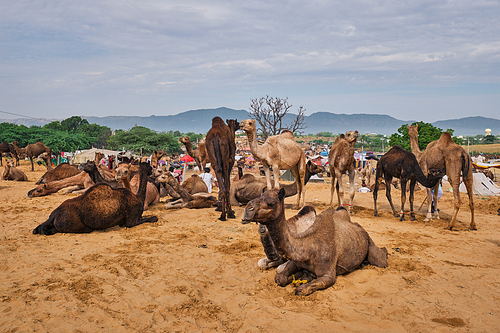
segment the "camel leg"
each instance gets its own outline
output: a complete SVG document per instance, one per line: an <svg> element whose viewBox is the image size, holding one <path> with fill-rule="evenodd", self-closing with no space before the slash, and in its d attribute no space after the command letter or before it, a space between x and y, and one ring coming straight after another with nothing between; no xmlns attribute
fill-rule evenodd
<svg viewBox="0 0 500 333"><path fill-rule="evenodd" d="M374 204L374 215L375 217L379 217L377 206L377 202L379 185L380 185L383 179L380 174L382 173L380 171L379 173L377 169L377 176L376 174L375 184L373 192Z"/></svg>
<svg viewBox="0 0 500 333"><path fill-rule="evenodd" d="M279 266L277 270L277 274L275 276L275 281L279 286L284 287L289 284L293 281L293 277L292 275L298 271L299 271L299 269L296 265L294 261L290 260L285 263Z"/></svg>
<svg viewBox="0 0 500 333"><path fill-rule="evenodd" d="M271 182L270 167L264 162L262 162L266 179L267 186L267 190L271 190L273 188ZM277 182L277 180L274 181Z"/></svg>
<svg viewBox="0 0 500 333"><path fill-rule="evenodd" d="M300 296L306 296L311 294L318 290L325 289L333 285L336 280L336 274L334 268L328 275L324 275L317 278L317 279L313 280L309 283L303 284L296 288L295 295Z"/></svg>
<svg viewBox="0 0 500 333"><path fill-rule="evenodd" d="M395 217L400 217L399 215L396 211L392 201L391 192L392 177L387 175L385 176L386 188L386 196L389 202L392 209L393 213Z"/></svg>
<svg viewBox="0 0 500 333"><path fill-rule="evenodd" d="M331 179L331 193L330 206L334 205L333 204L333 198L335 191L336 176L334 171L331 167L330 169Z"/></svg>
<svg viewBox="0 0 500 333"><path fill-rule="evenodd" d="M258 267L263 270L266 270L273 267L276 267L282 264L286 261L277 251L266 226L259 223L258 231L260 235L261 242L264 248L264 251L266 255L266 258L263 258L258 261Z"/></svg>
<svg viewBox="0 0 500 333"><path fill-rule="evenodd" d="M33 157L31 156L29 157L31 162L32 171L34 171Z"/></svg>
<svg viewBox="0 0 500 333"><path fill-rule="evenodd" d="M432 212L432 194L431 189L427 188L426 189L427 198L428 204L428 208L426 217L424 221L425 222L432 220L433 217ZM436 187L434 187L434 191L437 192ZM438 186L437 184L436 186Z"/></svg>
<svg viewBox="0 0 500 333"><path fill-rule="evenodd" d="M353 201L355 194L355 169L351 169L353 170L349 170L349 174L350 190L349 196L350 196L349 206L348 212L351 213L353 212L352 207L353 209Z"/></svg>
<svg viewBox="0 0 500 333"><path fill-rule="evenodd" d="M416 183L416 179L412 179L410 182L410 195L409 199L410 205L410 219L411 221L415 221L417 220L415 216L414 207L414 191Z"/></svg>
<svg viewBox="0 0 500 333"><path fill-rule="evenodd" d="M448 226L448 230L452 230L454 224L460 208L461 204L459 188L460 182L460 178L459 173L453 178L452 179L448 173L448 179L452 187L454 198L454 212L451 220Z"/></svg>
<svg viewBox="0 0 500 333"><path fill-rule="evenodd" d="M343 203L344 193L342 180L343 174L339 172L341 171L336 171L336 175L337 181L336 186L338 202L338 206L342 206Z"/></svg>
<svg viewBox="0 0 500 333"><path fill-rule="evenodd" d="M433 218L440 219L439 217L438 204L438 200L439 184L440 186L439 181L434 188L433 194L433 198L434 208Z"/></svg>
<svg viewBox="0 0 500 333"><path fill-rule="evenodd" d="M294 166L291 170L292 173L295 179L295 180L297 187L297 201L296 206L293 208L297 210L301 208L301 196L303 200L302 205L302 207L305 203L305 187L303 183L304 181L304 177L300 175L297 166Z"/></svg>
<svg viewBox="0 0 500 333"><path fill-rule="evenodd" d="M404 211L404 207L406 200L406 189L407 181L406 179L402 179L400 180L401 186L401 212L400 221L405 221L404 215L405 215Z"/></svg>
<svg viewBox="0 0 500 333"><path fill-rule="evenodd" d="M279 180L280 174L279 165L273 165L273 172L274 184L274 188L279 190ZM293 170L292 173L293 175ZM300 193L299 191L298 193ZM300 197L300 194L299 195Z"/></svg>
<svg viewBox="0 0 500 333"><path fill-rule="evenodd" d="M471 218L470 229L473 230L477 230L477 229L474 218L474 209L473 194L472 190L473 182L473 175L471 172L464 181L464 183L466 187L469 200L469 205L471 213Z"/></svg>

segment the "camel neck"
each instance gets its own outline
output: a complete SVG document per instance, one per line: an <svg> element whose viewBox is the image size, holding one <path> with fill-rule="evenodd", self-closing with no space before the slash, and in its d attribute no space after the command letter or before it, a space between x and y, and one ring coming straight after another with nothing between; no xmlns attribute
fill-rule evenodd
<svg viewBox="0 0 500 333"><path fill-rule="evenodd" d="M417 160L420 156L418 156L422 153L419 147L418 136L409 133L411 149L412 153L413 153L417 156Z"/></svg>
<svg viewBox="0 0 500 333"><path fill-rule="evenodd" d="M130 180L128 176L121 179L121 180L124 188L129 189L127 190L131 191Z"/></svg>
<svg viewBox="0 0 500 333"><path fill-rule="evenodd" d="M194 150L193 150L191 142L188 140L185 144L186 150L189 156L193 157L194 153Z"/></svg>
<svg viewBox="0 0 500 333"><path fill-rule="evenodd" d="M277 251L287 259L291 259L292 250L296 245L295 238L290 231L287 225L287 221L284 214L284 207L282 211L275 222L267 226L270 235L276 247Z"/></svg>
<svg viewBox="0 0 500 333"><path fill-rule="evenodd" d="M251 132L246 132L252 154L255 157L260 159L261 158L259 155L258 144L257 139L256 130Z"/></svg>

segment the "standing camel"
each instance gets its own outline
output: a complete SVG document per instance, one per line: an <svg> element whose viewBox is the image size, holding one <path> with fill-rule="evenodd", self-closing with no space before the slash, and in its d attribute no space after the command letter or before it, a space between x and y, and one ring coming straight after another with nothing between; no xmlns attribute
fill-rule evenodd
<svg viewBox="0 0 500 333"><path fill-rule="evenodd" d="M192 157L195 161L201 173L202 172L203 172L206 164L207 162L207 154L206 143L199 143L197 149L193 150L191 142L189 137L185 136L187 137L183 137L179 138L179 141L185 145L188 155Z"/></svg>
<svg viewBox="0 0 500 333"><path fill-rule="evenodd" d="M235 142L235 132L238 128L238 122L234 119L227 120L227 126L219 116L212 119L212 126L207 135L205 145L209 161L216 174L219 186L218 197L218 202L221 213L220 220L225 221L227 212L227 218L235 218L234 212L231 208L230 197L230 174L234 164L236 147Z"/></svg>
<svg viewBox="0 0 500 333"><path fill-rule="evenodd" d="M410 180L410 220L416 220L413 208L414 196L414 190L417 179L424 187L432 187L436 185L443 174L441 171L430 170L429 174L426 178L414 155L396 144L385 154L380 159L377 164L375 186L373 191L374 205L374 216L379 216L377 208L377 198L379 186L384 179L386 184L386 196L390 204L395 217L400 217L400 221L404 221L404 206L406 199L406 189L407 181ZM391 196L391 183L393 178L399 178L401 185L401 217L396 211L393 204Z"/></svg>
<svg viewBox="0 0 500 333"><path fill-rule="evenodd" d="M42 157L46 163L47 170L52 170L51 161L51 149L43 144L43 143L39 141L33 144L29 144L24 148L19 148L17 140L12 143L15 148L16 152L25 152L26 156L30 158L31 163L32 171L34 171L33 159L38 156L42 155Z"/></svg>
<svg viewBox="0 0 500 333"><path fill-rule="evenodd" d="M17 160L16 161L16 166L19 166L19 157L15 148L13 145L9 144L5 141L2 143L0 143L0 166L3 166L2 159L2 153L7 153L11 155L13 159Z"/></svg>
<svg viewBox="0 0 500 333"><path fill-rule="evenodd" d="M344 206L342 202L344 195L344 191L342 183L342 175L348 171L350 187L350 200L348 206L348 212L352 213L352 204L355 193L355 171L354 146L359 136L358 130L346 132L346 135L341 134L335 141L331 148L328 156L330 172L332 178L331 183L331 195L330 206L332 205L335 189L337 190L338 204L340 206Z"/></svg>
<svg viewBox="0 0 500 333"><path fill-rule="evenodd" d="M294 177L297 184L298 192L297 202L295 209L301 208L301 197L302 199L302 207L305 203L305 186L304 182L306 169L306 157L299 144L296 143L292 131L284 130L281 134L268 137L262 145L258 145L255 120L251 119L247 119L240 122L240 128L246 132L250 147L253 157L261 162L263 166L267 183L267 189L271 190L273 186L271 182L270 169L273 168L274 183L274 188L279 189L279 171L290 169Z"/></svg>
<svg viewBox="0 0 500 333"><path fill-rule="evenodd" d="M472 187L473 183L472 166L472 162L471 158L462 147L453 142L450 133L444 132L439 139L428 144L426 150L421 152L418 143L418 125L414 126L408 126L408 130L410 138L411 148L417 159L424 173L428 173L430 169L446 169L446 174L453 190L454 200L454 213L447 229L452 229L461 205L459 188L461 175L465 185L469 199L469 205L471 212L470 230L477 230L474 218L474 208ZM432 199L430 190L427 190L428 207L427 214L425 221L429 221L432 217L439 219L439 212L437 208L438 202L438 183L434 188L434 200L435 206L434 217L431 212Z"/></svg>

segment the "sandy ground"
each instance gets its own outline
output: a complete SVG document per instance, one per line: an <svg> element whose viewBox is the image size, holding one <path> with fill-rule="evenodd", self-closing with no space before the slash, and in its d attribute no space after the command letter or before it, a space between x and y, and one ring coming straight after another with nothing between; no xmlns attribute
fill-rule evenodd
<svg viewBox="0 0 500 333"><path fill-rule="evenodd" d="M500 244L499 217L496 211L500 206L500 198L475 197L478 231L468 231L470 214L465 194L455 231L444 230L452 215L452 194L446 192L441 200L441 220L424 223L424 207L417 216L418 221L400 221L391 215L384 191L379 198L380 218L374 218L372 193L356 193L353 220L364 227L378 245L389 248L388 268L384 269L368 266L338 278L335 286L306 297L295 297L293 285L282 288L274 283L275 270L260 271L256 262L264 256L255 224L241 225L243 208L235 207L237 219L220 223L219 214L212 209L166 211L162 204L151 207L144 215L157 215L160 221L128 229L117 227L88 234L57 234L53 236L32 235L33 228L45 221L53 209L73 195L60 193L31 200L25 196L45 170L38 166L35 172L28 171L28 163L22 162L21 168L28 176L29 182L0 181L1 216L0 263L0 332L9 332L330 332L342 330L352 332L500 332ZM329 207L329 184L307 184L306 202L321 212ZM417 209L423 199L424 190L416 192ZM395 205L399 208L399 192L394 190ZM285 200L290 208L295 201L293 197ZM287 218L296 212L287 208Z"/></svg>

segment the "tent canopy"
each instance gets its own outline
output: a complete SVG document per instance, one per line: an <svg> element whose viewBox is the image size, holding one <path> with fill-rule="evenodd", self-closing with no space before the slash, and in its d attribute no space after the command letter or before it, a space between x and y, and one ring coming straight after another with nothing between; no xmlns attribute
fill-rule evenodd
<svg viewBox="0 0 500 333"><path fill-rule="evenodd" d="M191 156L187 155L184 155L180 160L183 162L194 162L194 160Z"/></svg>
<svg viewBox="0 0 500 333"><path fill-rule="evenodd" d="M75 155L75 157L73 161L73 163L78 164L84 163L88 161L92 161L95 160L95 154L96 152L100 152L107 156L111 155L115 155L116 156L120 153L122 152L118 151L115 151L103 149L99 149L93 148L92 149L86 150L79 153Z"/></svg>
<svg viewBox="0 0 500 333"><path fill-rule="evenodd" d="M473 194L481 195L486 196L500 196L500 188L492 180L482 173L473 173ZM459 187L460 192L466 193L466 188L464 183L462 182Z"/></svg>

